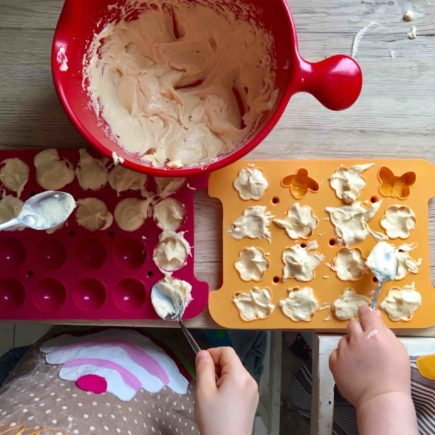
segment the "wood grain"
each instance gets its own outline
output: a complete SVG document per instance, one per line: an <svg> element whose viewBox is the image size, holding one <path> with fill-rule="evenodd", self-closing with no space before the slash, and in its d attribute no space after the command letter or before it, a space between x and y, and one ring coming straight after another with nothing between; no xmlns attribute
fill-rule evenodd
<svg viewBox="0 0 435 435"><path fill-rule="evenodd" d="M359 100L349 111L333 112L324 109L311 95L299 94L293 97L284 115L272 133L249 157L261 159L380 158L425 158L435 163L435 5L429 0L418 0L411 2L418 18L412 23L404 23L402 16L409 3L399 0L292 0L290 4L299 34L300 51L307 60L316 61L337 53L350 54L354 35L373 20L378 24L372 26L361 41L356 57L362 68L364 76L364 88ZM50 54L52 36L63 2L56 0L0 0L0 148L57 147L77 147L86 145L69 121L58 102L51 79ZM198 277L208 280L214 289L219 284L220 266L219 205L209 203L202 192L197 200L196 257L196 269ZM203 327L213 325L206 314L190 322L190 326ZM435 276L435 231L431 231L432 276ZM417 39L409 40L406 34L412 24L417 27ZM430 214L431 229L435 228L435 207Z"/></svg>

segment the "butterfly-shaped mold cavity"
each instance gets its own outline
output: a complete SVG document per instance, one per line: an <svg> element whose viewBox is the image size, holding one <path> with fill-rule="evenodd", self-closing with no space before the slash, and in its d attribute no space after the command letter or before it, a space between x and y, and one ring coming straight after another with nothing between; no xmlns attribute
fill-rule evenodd
<svg viewBox="0 0 435 435"><path fill-rule="evenodd" d="M380 194L385 197L391 197L399 199L405 199L409 197L411 191L411 187L415 184L416 178L416 172L406 172L400 176L396 176L388 167L383 167L379 169L378 178L380 182L379 189Z"/></svg>
<svg viewBox="0 0 435 435"><path fill-rule="evenodd" d="M289 188L291 195L297 199L302 199L309 191L313 192L317 192L319 189L319 184L313 178L309 177L308 172L305 168L300 168L296 174L289 175L285 177L281 180L281 186Z"/></svg>

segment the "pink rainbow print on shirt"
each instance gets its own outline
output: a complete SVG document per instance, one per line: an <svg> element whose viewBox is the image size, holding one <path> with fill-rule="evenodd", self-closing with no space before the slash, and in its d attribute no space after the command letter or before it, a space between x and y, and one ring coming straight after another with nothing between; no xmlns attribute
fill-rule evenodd
<svg viewBox="0 0 435 435"><path fill-rule="evenodd" d="M158 392L165 387L169 387L178 394L186 394L188 386L188 381L180 372L175 362L169 357L165 351L154 343L147 337L134 330L126 329L110 329L83 336L61 335L45 342L40 349L45 355L48 364L63 364L58 376L64 380L75 381L78 388L98 394L109 392L117 396L120 400L127 401L132 399L138 390L142 388L152 393Z"/></svg>

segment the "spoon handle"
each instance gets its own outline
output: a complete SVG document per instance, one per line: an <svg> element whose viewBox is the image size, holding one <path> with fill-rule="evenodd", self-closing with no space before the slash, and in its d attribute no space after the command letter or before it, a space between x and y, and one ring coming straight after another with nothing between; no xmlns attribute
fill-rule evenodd
<svg viewBox="0 0 435 435"><path fill-rule="evenodd" d="M196 341L182 322L183 321L179 320L179 324L182 331L193 350L195 354L196 354L201 351L201 349L197 343Z"/></svg>
<svg viewBox="0 0 435 435"><path fill-rule="evenodd" d="M2 231L16 226L21 224L21 223L18 219L14 218L2 224L0 224L0 231Z"/></svg>
<svg viewBox="0 0 435 435"><path fill-rule="evenodd" d="M377 285L377 287L374 294L371 305L371 309L374 310L376 309L376 307L380 292L382 286L384 282L383 281L379 281Z"/></svg>

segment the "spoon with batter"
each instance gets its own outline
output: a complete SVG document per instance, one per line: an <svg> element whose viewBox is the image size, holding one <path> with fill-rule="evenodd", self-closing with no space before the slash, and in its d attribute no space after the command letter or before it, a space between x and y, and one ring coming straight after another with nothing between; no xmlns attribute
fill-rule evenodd
<svg viewBox="0 0 435 435"><path fill-rule="evenodd" d="M167 321L178 321L180 327L195 354L197 354L201 349L193 337L183 323L181 319L186 308L186 304L180 292L174 291L168 291L168 286L164 285L163 286L159 280L152 288L151 293L151 301L154 308L159 317Z"/></svg>
<svg viewBox="0 0 435 435"><path fill-rule="evenodd" d="M17 217L10 220L0 225L0 231L15 227L25 227L37 230L48 230L58 226L66 221L76 206L73 196L65 192L53 191L47 191L35 195L30 198L24 203L22 208Z"/></svg>
<svg viewBox="0 0 435 435"><path fill-rule="evenodd" d="M372 310L376 309L377 302L382 286L385 282L391 281L395 279L397 275L398 263L395 247L388 243L384 242L379 242L370 253L367 259L366 264L372 271L377 280L377 287L374 294L371 305Z"/></svg>

